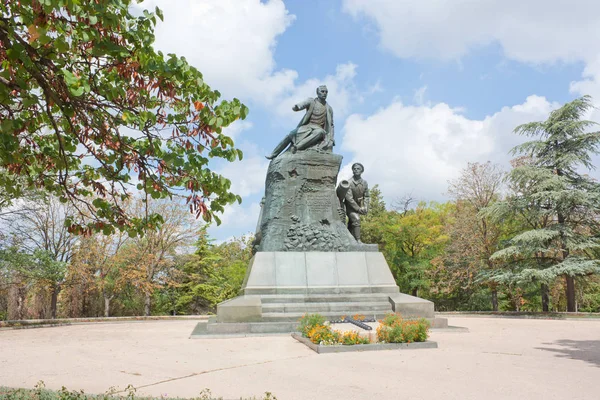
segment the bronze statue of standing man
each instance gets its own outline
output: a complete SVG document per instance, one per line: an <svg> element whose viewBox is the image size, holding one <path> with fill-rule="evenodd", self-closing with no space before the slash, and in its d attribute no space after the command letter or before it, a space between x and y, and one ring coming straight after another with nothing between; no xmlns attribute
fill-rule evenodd
<svg viewBox="0 0 600 400"><path fill-rule="evenodd" d="M364 166L360 163L354 163L352 166L353 176L348 182L344 182L344 186L349 185L343 199L340 199L343 204L343 208L348 219L348 229L356 240L362 243L360 240L360 215L366 215L369 207L370 195L367 181L361 178L364 171Z"/></svg>
<svg viewBox="0 0 600 400"><path fill-rule="evenodd" d="M306 113L296 128L289 133L276 147L270 155L265 157L268 159L272 159L276 157L289 146L292 153L310 148L314 148L326 152L331 152L334 145L334 134L333 111L331 107L326 101L328 90L325 85L321 85L316 90L317 98L310 98L293 106L293 111L298 111L306 109Z"/></svg>

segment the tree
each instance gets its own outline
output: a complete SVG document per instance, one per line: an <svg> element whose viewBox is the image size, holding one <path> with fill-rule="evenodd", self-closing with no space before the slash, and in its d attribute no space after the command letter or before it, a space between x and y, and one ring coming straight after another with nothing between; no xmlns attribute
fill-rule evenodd
<svg viewBox="0 0 600 400"><path fill-rule="evenodd" d="M518 215L530 221L530 226L510 239L507 247L493 254L491 259L501 259L513 263L512 270L496 275L497 280L535 281L547 284L559 276L564 276L566 286L567 312L576 311L575 292L575 277L587 275L600 272L600 261L594 258L593 251L600 248L600 238L593 233L598 231L598 214L600 210L600 184L580 171L581 167L594 169L590 155L600 152L600 132L588 132L595 122L582 120L582 116L592 106L590 96L585 96L571 102L552 112L546 121L529 123L516 127L515 133L529 136L538 136L537 140L527 142L514 148L513 154L526 156L528 160L514 167L509 174L509 181L518 191L506 199L491 206L486 213L500 219Z"/></svg>
<svg viewBox="0 0 600 400"><path fill-rule="evenodd" d="M145 236L132 239L128 244L121 249L121 261L125 266L123 279L138 288L144 294L144 315L149 316L151 312L151 302L154 291L169 285L173 281L174 265L174 258L177 252L192 244L194 235L199 229L189 215L176 204L163 200L152 201L147 205L151 210L163 216L164 221L156 230L147 232ZM146 206L141 200L134 204L133 215L139 215L144 212Z"/></svg>
<svg viewBox="0 0 600 400"><path fill-rule="evenodd" d="M45 199L41 198L36 202L28 201L22 205L28 211L16 213L11 216L6 230L11 234L13 243L19 250L32 259L22 271L28 279L41 285L50 292L50 313L52 318L56 318L58 297L63 285L66 275L66 266L71 257L73 246L78 238L65 227L65 221L73 211L71 207L60 203L57 198L51 196Z"/></svg>
<svg viewBox="0 0 600 400"><path fill-rule="evenodd" d="M378 185L374 185L370 192L370 198L368 214L361 218L361 228L362 230L361 235L363 242L368 243L383 244L383 235L382 224L386 219L387 212L385 203L380 189Z"/></svg>
<svg viewBox="0 0 600 400"><path fill-rule="evenodd" d="M397 212L387 212L387 222L380 228L384 230L383 239L383 252L391 268L393 274L401 290L405 292L409 292L414 296L419 296L419 291L426 289L429 285L428 277L426 271L431 268L431 261L442 252L448 239L443 229L452 206L448 203L440 204L432 202L428 205L422 201L415 209L402 214Z"/></svg>
<svg viewBox="0 0 600 400"><path fill-rule="evenodd" d="M125 266L119 253L127 241L127 236L120 231L112 235L97 234L89 237L82 238L74 250L70 265L68 277L72 286L78 285L90 286L96 289L101 293L104 306L104 316L108 318L111 314L111 302L119 292L128 282L124 279L125 275L124 270Z"/></svg>
<svg viewBox="0 0 600 400"><path fill-rule="evenodd" d="M204 83L201 73L184 59L172 54L165 56L153 49L155 18L163 19L161 10L132 15L131 0L72 1L68 0L24 0L0 2L0 188L11 198L20 197L26 189L41 188L71 204L79 213L65 221L73 233L126 231L133 237L162 223L160 214L129 215L120 202L130 196L134 188L155 199L179 196L186 199L192 212L208 221L213 218L219 222L213 212L223 212L224 206L242 199L230 192L230 181L208 169L209 158L218 157L233 161L243 155L221 130L239 118L245 118L248 110L238 99L218 102L220 94Z"/></svg>
<svg viewBox="0 0 600 400"><path fill-rule="evenodd" d="M500 199L500 191L504 174L498 165L488 162L483 164L479 163L468 163L467 167L463 169L459 178L449 182L448 192L456 202L456 207L453 213L453 223L448 226L448 234L451 239L442 258L442 262L455 271L454 277L458 279L459 290L467 290L475 281L477 277L481 278L481 271L492 271L497 265L489 258L498 248L501 231L500 223L492 220L489 216L481 215L479 212ZM493 280L485 280L492 293L492 311L498 311L498 297L497 282Z"/></svg>
<svg viewBox="0 0 600 400"><path fill-rule="evenodd" d="M181 266L181 278L177 287L176 301L172 308L187 313L215 312L218 303L237 296L242 285L247 266L252 256L252 236L246 236L216 245L211 244L206 230L202 229L196 245L196 252L191 256L189 261Z"/></svg>

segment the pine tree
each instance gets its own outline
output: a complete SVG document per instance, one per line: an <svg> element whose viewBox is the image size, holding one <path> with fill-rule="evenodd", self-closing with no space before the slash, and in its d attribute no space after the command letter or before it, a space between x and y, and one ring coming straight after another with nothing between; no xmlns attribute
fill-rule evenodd
<svg viewBox="0 0 600 400"><path fill-rule="evenodd" d="M485 212L500 219L517 218L526 222L524 229L509 240L506 247L492 255L492 259L502 259L510 262L510 267L494 277L500 282L537 282L546 285L562 275L566 280L567 311L576 312L574 278L600 272L600 262L593 254L600 246L600 239L593 233L598 231L598 216L600 212L600 184L581 172L581 168L594 169L590 155L600 153L600 132L588 132L596 123L581 118L592 107L591 97L585 96L571 102L552 112L546 121L528 123L517 127L514 133L538 138L513 148L512 153L522 157L510 173L508 179L514 193L505 200L488 208Z"/></svg>

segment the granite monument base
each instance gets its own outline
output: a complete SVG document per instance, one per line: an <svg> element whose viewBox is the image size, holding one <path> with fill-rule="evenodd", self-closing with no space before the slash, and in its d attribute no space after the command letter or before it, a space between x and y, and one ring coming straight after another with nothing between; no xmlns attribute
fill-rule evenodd
<svg viewBox="0 0 600 400"><path fill-rule="evenodd" d="M217 307L217 316L208 321L200 331L208 335L229 334L254 334L296 331L299 319L306 313L318 313L329 319L338 319L342 316L359 314L380 319L387 313L396 312L407 318L425 318L431 321L433 329L447 327L447 319L434 317L434 304L430 301L400 293L382 252L361 252L259 252L252 258L239 296L221 303Z"/></svg>

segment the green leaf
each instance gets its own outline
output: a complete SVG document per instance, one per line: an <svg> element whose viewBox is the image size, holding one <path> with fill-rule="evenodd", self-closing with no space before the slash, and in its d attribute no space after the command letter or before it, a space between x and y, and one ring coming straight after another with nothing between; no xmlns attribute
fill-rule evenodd
<svg viewBox="0 0 600 400"><path fill-rule="evenodd" d="M69 87L69 89L70 93L74 96L77 97L81 96L85 91L85 88L82 86L77 88Z"/></svg>
<svg viewBox="0 0 600 400"><path fill-rule="evenodd" d="M158 7L156 7L155 10L156 15L160 18L161 21L164 21L164 16L162 10Z"/></svg>

